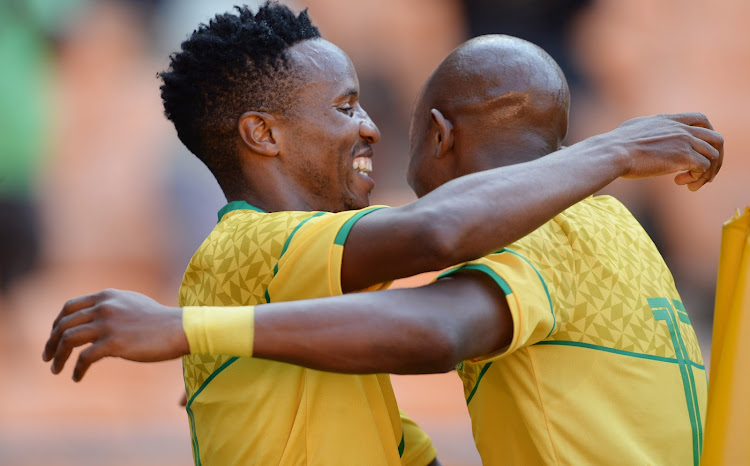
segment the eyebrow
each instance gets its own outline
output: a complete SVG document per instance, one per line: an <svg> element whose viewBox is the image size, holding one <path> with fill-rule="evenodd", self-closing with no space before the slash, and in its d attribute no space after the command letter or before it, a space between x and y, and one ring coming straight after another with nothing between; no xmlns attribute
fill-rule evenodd
<svg viewBox="0 0 750 466"><path fill-rule="evenodd" d="M358 90L354 88L350 88L345 92L340 95L336 100L338 100L346 98L353 96L357 96L359 94Z"/></svg>

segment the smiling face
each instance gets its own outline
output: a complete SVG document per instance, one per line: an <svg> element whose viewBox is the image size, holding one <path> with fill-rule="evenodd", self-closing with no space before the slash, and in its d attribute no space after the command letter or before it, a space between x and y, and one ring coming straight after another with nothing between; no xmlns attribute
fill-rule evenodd
<svg viewBox="0 0 750 466"><path fill-rule="evenodd" d="M293 103L285 122L285 137L279 142L280 156L287 167L287 172L304 191L311 207L316 210L337 211L363 208L369 206L369 194L375 184L368 174L372 168L372 145L380 139L379 130L359 104L359 82L354 66L347 55L336 46L322 39L302 41L290 48L288 55L290 63L303 78L303 84L291 94Z"/></svg>

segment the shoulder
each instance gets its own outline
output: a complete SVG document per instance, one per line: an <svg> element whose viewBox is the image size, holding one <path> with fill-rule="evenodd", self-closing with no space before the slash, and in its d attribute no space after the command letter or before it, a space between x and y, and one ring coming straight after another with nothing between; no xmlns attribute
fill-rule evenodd
<svg viewBox="0 0 750 466"><path fill-rule="evenodd" d="M235 210L224 215L213 231L211 235L245 237L250 234L256 239L261 242L270 240L277 236L287 236L302 223L326 214L322 212L294 211L283 211L267 213L248 210Z"/></svg>

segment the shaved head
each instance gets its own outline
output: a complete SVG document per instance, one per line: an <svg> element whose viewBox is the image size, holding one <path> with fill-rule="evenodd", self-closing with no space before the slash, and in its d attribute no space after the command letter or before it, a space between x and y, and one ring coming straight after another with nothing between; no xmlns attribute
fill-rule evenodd
<svg viewBox="0 0 750 466"><path fill-rule="evenodd" d="M557 150L567 133L568 111L570 97L567 83L559 66L544 50L525 40L503 35L486 35L469 40L450 53L428 79L417 100L411 124L412 164L417 152L429 151L430 144L441 139L432 135L433 130L439 132L434 109L445 118L451 129L452 137L450 142L458 160L454 161L454 177L478 170L527 161Z"/></svg>

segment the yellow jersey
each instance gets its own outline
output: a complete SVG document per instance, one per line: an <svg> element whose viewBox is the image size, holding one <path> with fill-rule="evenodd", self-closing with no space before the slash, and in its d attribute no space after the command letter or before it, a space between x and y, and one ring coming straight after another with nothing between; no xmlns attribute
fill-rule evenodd
<svg viewBox="0 0 750 466"><path fill-rule="evenodd" d="M336 465L425 465L435 457L435 451L428 437L407 417L402 423L388 374L348 375L323 372L278 362L226 355L188 355L183 358L184 377L194 460L196 465ZM179 295L179 306L239 306L341 295L340 274L344 244L349 231L358 219L380 207L340 213L312 212L284 212L266 213L242 201L234 201L219 212L220 221L195 254L185 273Z"/></svg>
<svg viewBox="0 0 750 466"><path fill-rule="evenodd" d="M707 379L698 342L667 265L648 235L623 205L609 196L591 197L573 206L526 237L496 253L451 269L440 277L465 269L479 270L492 277L505 295L514 321L512 343L502 351L459 364L457 370L462 380L476 444L484 465L588 464L661 465L698 464L702 446L707 394Z"/></svg>

